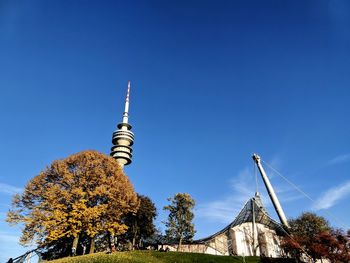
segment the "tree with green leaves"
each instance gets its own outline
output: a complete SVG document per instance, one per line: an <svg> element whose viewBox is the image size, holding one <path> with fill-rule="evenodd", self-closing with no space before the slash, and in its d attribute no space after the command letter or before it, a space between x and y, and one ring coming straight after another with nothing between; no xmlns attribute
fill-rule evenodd
<svg viewBox="0 0 350 263"><path fill-rule="evenodd" d="M155 229L154 220L156 217L157 213L155 205L149 197L141 195L138 195L139 207L136 213L131 213L126 217L124 222L128 226L128 230L126 233L127 238L131 241L134 249L137 243L139 247L141 242L141 241L146 239L150 237L155 233Z"/></svg>
<svg viewBox="0 0 350 263"><path fill-rule="evenodd" d="M168 219L165 223L166 227L166 236L170 239L172 239L178 242L178 251L180 248L182 243L187 241L191 241L194 236L195 232L193 221L194 217L193 210L195 203L194 199L192 199L190 195L186 193L177 193L172 197L167 199L172 203L164 207L164 209L169 211Z"/></svg>
<svg viewBox="0 0 350 263"><path fill-rule="evenodd" d="M111 157L94 151L85 151L72 155L65 159L55 161L27 184L22 194L14 197L12 209L8 212L7 221L13 224L24 224L20 242L24 245L34 241L41 247L54 247L55 243L63 239L70 243L72 253L76 252L79 242L79 237L88 237L90 246L89 253L93 253L95 249L95 237L106 234L117 235L125 233L128 227L122 221L126 214L136 212L138 208L137 196L128 178L123 172L117 161Z"/></svg>
<svg viewBox="0 0 350 263"><path fill-rule="evenodd" d="M323 245L326 241L330 243L332 239L331 234L331 228L328 222L325 218L309 212L305 212L295 219L289 220L291 236L285 237L282 242L282 246L286 252L295 256L299 256L305 252L312 258L315 263L318 258L319 259L326 257L325 252Z"/></svg>

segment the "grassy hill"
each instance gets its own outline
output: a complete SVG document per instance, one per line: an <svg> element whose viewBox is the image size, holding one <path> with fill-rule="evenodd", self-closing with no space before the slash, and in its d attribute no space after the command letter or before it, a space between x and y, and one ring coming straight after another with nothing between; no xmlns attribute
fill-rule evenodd
<svg viewBox="0 0 350 263"><path fill-rule="evenodd" d="M270 262L277 263L293 263L296 261L289 259L270 259L262 260L258 257L246 257L243 259L242 257L222 256L218 256L202 254L193 253L171 252L145 251L133 251L129 252L119 252L111 254L97 253L96 254L73 257L69 257L53 261L50 262L55 263L243 263L241 262L250 263Z"/></svg>

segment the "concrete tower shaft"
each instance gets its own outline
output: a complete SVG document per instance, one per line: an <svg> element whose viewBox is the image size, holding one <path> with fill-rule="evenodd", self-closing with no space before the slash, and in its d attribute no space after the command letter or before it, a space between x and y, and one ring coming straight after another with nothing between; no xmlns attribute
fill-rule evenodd
<svg viewBox="0 0 350 263"><path fill-rule="evenodd" d="M113 132L111 153L110 155L117 160L122 167L131 163L132 161L132 146L134 142L134 134L130 131L133 127L128 123L129 113L130 87L131 87L130 81L128 81L128 86L126 98L125 102L125 106L123 115L122 122L117 125L117 130Z"/></svg>

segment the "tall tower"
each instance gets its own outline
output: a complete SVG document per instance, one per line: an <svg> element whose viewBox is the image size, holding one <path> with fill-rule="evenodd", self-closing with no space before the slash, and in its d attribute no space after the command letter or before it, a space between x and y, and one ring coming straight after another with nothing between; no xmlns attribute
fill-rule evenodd
<svg viewBox="0 0 350 263"><path fill-rule="evenodd" d="M129 101L130 93L130 81L128 81L128 85L126 98L125 103L125 107L123 115L122 122L117 125L117 130L113 132L112 142L113 144L110 155L118 161L122 168L126 165L130 164L132 161L132 150L131 146L133 145L134 139L134 134L130 131L132 127L128 122Z"/></svg>

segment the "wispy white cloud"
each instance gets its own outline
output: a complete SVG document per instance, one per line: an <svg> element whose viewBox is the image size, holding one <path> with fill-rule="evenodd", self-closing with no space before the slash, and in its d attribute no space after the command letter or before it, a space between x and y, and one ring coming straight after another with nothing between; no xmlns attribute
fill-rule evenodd
<svg viewBox="0 0 350 263"><path fill-rule="evenodd" d="M293 186L284 182L282 185L282 183L276 184L273 185L275 192L282 204L294 201L305 198L305 196L303 195Z"/></svg>
<svg viewBox="0 0 350 263"><path fill-rule="evenodd" d="M19 243L20 233L15 233L17 234L0 231L0 244L1 242L0 251L0 262L7 262L10 257L14 258L32 249L32 247L23 247L19 245ZM36 262L37 258L33 258L31 262Z"/></svg>
<svg viewBox="0 0 350 263"><path fill-rule="evenodd" d="M0 241L6 243L4 242L18 243L20 237L17 235L7 233L3 232L0 232Z"/></svg>
<svg viewBox="0 0 350 263"><path fill-rule="evenodd" d="M350 154L342 154L344 155L339 155L332 159L327 162L327 165L334 165L342 163L349 162L350 160Z"/></svg>
<svg viewBox="0 0 350 263"><path fill-rule="evenodd" d="M242 207L245 201L246 201L253 196L254 187L250 186L255 183L252 179L252 173L248 167L238 173L238 176L229 181L231 190L233 190L231 194L225 197L222 197L218 200L198 205L196 212L196 217L204 217L213 221L223 223L227 223L234 219L234 218Z"/></svg>
<svg viewBox="0 0 350 263"><path fill-rule="evenodd" d="M200 217L208 219L215 222L224 223L229 223L236 217L248 199L253 197L256 190L256 184L252 167L246 167L239 172L236 177L232 178L229 183L231 191L229 195L218 197L218 199L207 203L198 204L196 211L196 217ZM302 198L303 198L298 191L284 182L274 182L274 188L282 204L295 201ZM267 200L265 206L266 208L273 206ZM268 197L261 193L262 199L266 200ZM263 187L259 177L258 181L260 188ZM276 158L275 163L280 163L280 161ZM269 171L269 175L273 172Z"/></svg>
<svg viewBox="0 0 350 263"><path fill-rule="evenodd" d="M238 211L239 211L239 207L237 207L237 201L234 196L230 196L228 197L227 197L222 200L215 201L204 204L198 205L198 207L195 212L196 213L196 217L203 217L213 221L223 223L227 223L234 219L234 216L237 215Z"/></svg>
<svg viewBox="0 0 350 263"><path fill-rule="evenodd" d="M283 163L283 161L279 155L275 155L268 163L269 166L274 167L274 169L278 170L282 167ZM271 179L277 176L277 174L272 169L268 169L270 167L264 167L267 168L268 170L267 175L267 176ZM265 163L262 164L265 166L267 166L263 164Z"/></svg>
<svg viewBox="0 0 350 263"><path fill-rule="evenodd" d="M18 187L3 183L0 183L0 193L12 195L14 195L14 194L22 192L23 189Z"/></svg>
<svg viewBox="0 0 350 263"><path fill-rule="evenodd" d="M322 195L317 201L316 199L316 203L313 207L313 209L317 210L326 209L331 207L335 205L342 199L343 199L347 196L350 195L350 181L346 181L346 182L338 186L332 188L328 190L324 193Z"/></svg>

